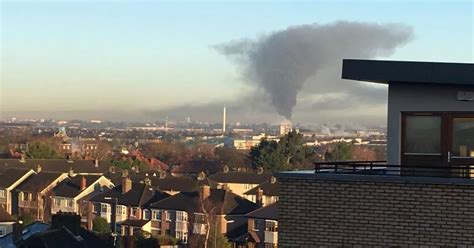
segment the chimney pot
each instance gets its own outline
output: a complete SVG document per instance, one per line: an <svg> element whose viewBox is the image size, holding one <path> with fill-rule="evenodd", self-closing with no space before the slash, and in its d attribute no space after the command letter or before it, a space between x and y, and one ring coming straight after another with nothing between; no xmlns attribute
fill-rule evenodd
<svg viewBox="0 0 474 248"><path fill-rule="evenodd" d="M36 172L39 173L40 173L42 169L41 165L38 164L37 167Z"/></svg>
<svg viewBox="0 0 474 248"><path fill-rule="evenodd" d="M82 176L81 180L80 189L82 192L87 186L87 180L85 176Z"/></svg>
<svg viewBox="0 0 474 248"><path fill-rule="evenodd" d="M258 207L263 207L263 190L261 188L257 188L256 198L256 202Z"/></svg>

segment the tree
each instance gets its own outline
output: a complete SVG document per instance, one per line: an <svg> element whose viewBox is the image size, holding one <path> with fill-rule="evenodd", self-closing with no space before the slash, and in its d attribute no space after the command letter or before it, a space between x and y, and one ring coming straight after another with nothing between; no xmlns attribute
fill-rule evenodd
<svg viewBox="0 0 474 248"><path fill-rule="evenodd" d="M326 151L325 156L325 160L328 161L344 161L351 160L353 157L354 145L350 143L344 142L337 142L332 149L332 151Z"/></svg>
<svg viewBox="0 0 474 248"><path fill-rule="evenodd" d="M286 161L283 153L277 141L271 141L263 138L257 147L252 147L249 154L252 161L252 165L254 168L261 167L265 169L265 170L274 171L282 170L286 168Z"/></svg>
<svg viewBox="0 0 474 248"><path fill-rule="evenodd" d="M307 158L311 156L311 151L306 147L304 142L303 135L299 133L295 130L291 130L288 134L284 136L280 139L279 144L281 150L286 160L286 165L292 167L297 167L301 165L305 164Z"/></svg>
<svg viewBox="0 0 474 248"><path fill-rule="evenodd" d="M358 145L360 146L355 146L353 151L352 160L359 161L372 161L377 160L377 156L375 150L370 148L371 147L363 146Z"/></svg>
<svg viewBox="0 0 474 248"><path fill-rule="evenodd" d="M217 247L222 248L230 248L233 246L232 245L228 240L225 235L218 231L217 230L216 226L215 224L211 226L209 237L208 247L211 248Z"/></svg>
<svg viewBox="0 0 474 248"><path fill-rule="evenodd" d="M107 222L107 220L99 216L96 216L93 220L93 231L99 233L110 233L111 231L110 225Z"/></svg>
<svg viewBox="0 0 474 248"><path fill-rule="evenodd" d="M56 150L49 145L45 143L38 141L34 141L36 142L30 143L28 145L28 149L26 153L27 157L33 159L50 159L57 158L58 154Z"/></svg>
<svg viewBox="0 0 474 248"><path fill-rule="evenodd" d="M245 153L238 150L234 148L228 147L217 147L214 152L218 160L222 161L223 163L227 165L231 168L237 169L238 168L247 168L249 163Z"/></svg>
<svg viewBox="0 0 474 248"><path fill-rule="evenodd" d="M266 170L272 171L276 171L288 169L297 168L308 163L308 159L312 156L311 150L306 147L304 143L303 136L294 130L293 130L281 138L279 142L262 139L259 145L251 149L249 155L251 159L253 167L262 167Z"/></svg>

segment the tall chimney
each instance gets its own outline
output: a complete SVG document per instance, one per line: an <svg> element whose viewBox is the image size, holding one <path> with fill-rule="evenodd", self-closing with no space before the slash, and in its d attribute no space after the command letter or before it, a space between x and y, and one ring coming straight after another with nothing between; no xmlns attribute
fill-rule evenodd
<svg viewBox="0 0 474 248"><path fill-rule="evenodd" d="M256 199L256 203L258 207L263 207L263 190L261 188L257 188Z"/></svg>
<svg viewBox="0 0 474 248"><path fill-rule="evenodd" d="M210 186L206 185L202 185L204 186L201 186L199 193L200 199L202 201L206 199L210 196Z"/></svg>
<svg viewBox="0 0 474 248"><path fill-rule="evenodd" d="M123 177L122 180L122 194L124 194L131 190L132 188L132 180L128 177Z"/></svg>
<svg viewBox="0 0 474 248"><path fill-rule="evenodd" d="M87 180L85 176L82 176L80 184L80 190L83 191L87 186Z"/></svg>
<svg viewBox="0 0 474 248"><path fill-rule="evenodd" d="M223 124L222 131L224 135L226 131L226 108L224 105L223 112Z"/></svg>
<svg viewBox="0 0 474 248"><path fill-rule="evenodd" d="M99 166L99 161L96 157L94 166L97 167Z"/></svg>

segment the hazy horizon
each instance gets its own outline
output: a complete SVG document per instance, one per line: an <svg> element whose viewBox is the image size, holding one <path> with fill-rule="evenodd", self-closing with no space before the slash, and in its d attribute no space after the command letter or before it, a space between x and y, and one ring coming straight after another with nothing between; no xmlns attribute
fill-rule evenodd
<svg viewBox="0 0 474 248"><path fill-rule="evenodd" d="M290 117L296 123L352 123L368 125L385 125L387 86L340 79L342 58L366 58L371 59L473 63L474 2L468 1L442 2L386 2L372 1L332 2L182 3L139 1L99 1L51 2L1 1L0 119L11 118L98 119L116 121L159 121L167 116L175 120L183 120L187 117L202 121L220 121L223 105L228 107L228 122L278 122Z"/></svg>

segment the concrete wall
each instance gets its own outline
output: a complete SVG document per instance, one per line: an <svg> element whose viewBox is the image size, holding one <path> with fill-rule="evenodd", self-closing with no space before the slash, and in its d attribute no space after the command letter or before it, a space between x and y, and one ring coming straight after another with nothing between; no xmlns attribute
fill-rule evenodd
<svg viewBox="0 0 474 248"><path fill-rule="evenodd" d="M381 247L396 246L403 247L424 245L435 246L474 246L474 181L467 179L413 178L354 175L332 175L322 176L312 174L298 178L294 176L278 178L282 184L279 205L279 247L303 247L332 246Z"/></svg>
<svg viewBox="0 0 474 248"><path fill-rule="evenodd" d="M418 84L403 84L391 83L389 86L388 107L387 154L387 160L389 164L400 164L401 132L401 112L406 111L474 111L474 102L460 101L457 100L457 91L474 91L474 86L463 85L463 86L436 85Z"/></svg>

